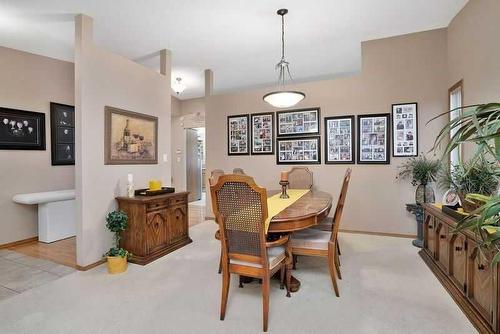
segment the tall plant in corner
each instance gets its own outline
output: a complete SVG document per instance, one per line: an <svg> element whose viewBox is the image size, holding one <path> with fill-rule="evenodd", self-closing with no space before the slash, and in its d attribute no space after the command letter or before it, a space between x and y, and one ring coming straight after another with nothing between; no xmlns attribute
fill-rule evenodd
<svg viewBox="0 0 500 334"><path fill-rule="evenodd" d="M440 132L435 141L434 149L447 141L451 132L454 134L444 148L443 159L447 158L452 151L464 143L471 142L476 144L476 151L469 163L473 165L481 163L482 159L486 159L492 163L486 165L498 182L500 175L500 103L487 103L489 104L474 105L461 108L462 115L449 122ZM484 250L493 252L492 265L500 261L500 197L497 189L496 193L481 206L457 224L456 231L467 230L473 231L478 237L481 253L485 256ZM449 113L445 113L436 117L439 117Z"/></svg>

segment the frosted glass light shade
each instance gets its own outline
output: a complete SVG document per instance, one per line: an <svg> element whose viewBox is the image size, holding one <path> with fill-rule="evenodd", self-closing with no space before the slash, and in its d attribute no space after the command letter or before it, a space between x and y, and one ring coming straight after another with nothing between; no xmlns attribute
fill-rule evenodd
<svg viewBox="0 0 500 334"><path fill-rule="evenodd" d="M295 91L275 91L264 95L263 100L265 101L274 107L279 108L286 108L294 106L305 98L305 94L301 92Z"/></svg>

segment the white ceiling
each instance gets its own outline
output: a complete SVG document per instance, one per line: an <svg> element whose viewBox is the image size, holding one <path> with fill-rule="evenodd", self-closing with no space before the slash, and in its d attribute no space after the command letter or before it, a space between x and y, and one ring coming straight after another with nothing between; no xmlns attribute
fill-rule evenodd
<svg viewBox="0 0 500 334"><path fill-rule="evenodd" d="M173 71L172 80L179 75L188 87L180 98L202 97L204 90L203 70L209 68L214 71L215 92L219 93L252 87L268 86L277 82L274 66L280 59L280 19L275 13L277 9L284 7L290 9L286 19L286 55L291 64L292 75L297 82L321 78L330 78L340 75L359 71L361 64L361 41L445 27L468 0L256 0L252 1L238 0L146 0L0 0L0 45L60 59L73 60L74 24L74 15L84 13L94 18L94 34L96 43L114 52L154 68L159 68L159 58L156 52L164 47L173 51Z"/></svg>

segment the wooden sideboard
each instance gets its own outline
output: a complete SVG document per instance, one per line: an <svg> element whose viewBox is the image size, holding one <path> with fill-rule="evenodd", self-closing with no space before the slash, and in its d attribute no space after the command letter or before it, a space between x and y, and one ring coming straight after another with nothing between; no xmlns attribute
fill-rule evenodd
<svg viewBox="0 0 500 334"><path fill-rule="evenodd" d="M496 265L492 268L488 260L482 259L479 253L475 235L469 231L455 233L456 219L442 212L441 209L431 204L424 204L424 247L419 253L423 259L453 298L458 305L480 333L500 333L500 290L498 276L500 267Z"/></svg>
<svg viewBox="0 0 500 334"><path fill-rule="evenodd" d="M116 197L120 209L127 213L129 219L127 229L122 233L122 237L120 241L120 247L124 248L133 254L130 259L131 262L143 265L155 260L162 256L188 244L193 241L189 238L188 227L188 204L187 200L188 192L181 192L154 196Z"/></svg>

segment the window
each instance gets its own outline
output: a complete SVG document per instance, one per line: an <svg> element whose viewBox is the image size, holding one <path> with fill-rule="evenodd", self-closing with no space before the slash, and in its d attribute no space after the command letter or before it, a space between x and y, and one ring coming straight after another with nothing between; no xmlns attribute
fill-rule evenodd
<svg viewBox="0 0 500 334"><path fill-rule="evenodd" d="M461 115L462 109L456 110L453 109L459 108L463 106L463 84L462 80L461 80L449 89L449 110L451 111L449 115L449 120L451 121ZM449 162L450 160L450 168L458 164L461 160L461 153L462 147L460 146L450 152ZM450 132L450 139L456 133L456 129L452 129Z"/></svg>

